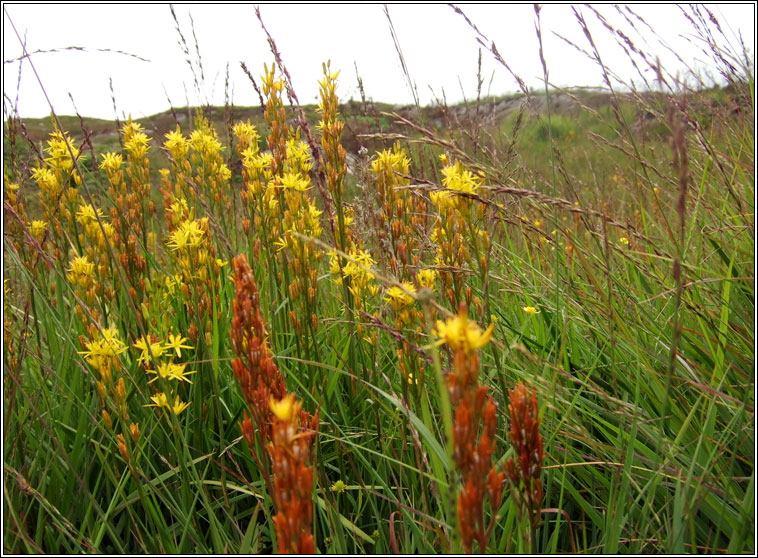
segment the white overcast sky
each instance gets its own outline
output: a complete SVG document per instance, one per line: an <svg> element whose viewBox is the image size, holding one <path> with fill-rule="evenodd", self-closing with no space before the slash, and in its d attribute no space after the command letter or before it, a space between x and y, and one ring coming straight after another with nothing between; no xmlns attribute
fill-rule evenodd
<svg viewBox="0 0 758 558"><path fill-rule="evenodd" d="M258 98L239 65L243 60L258 81L264 65L274 60L252 5L175 4L175 11L195 63L195 44L189 19L191 14L206 78L199 97L167 4L127 5L44 5L3 3L3 87L6 111L16 103L21 117L45 117L50 111L29 62L11 61L24 54L10 20L31 52L55 49L59 52L33 54L32 60L57 114L74 114L70 94L82 115L112 119L115 115L108 81L112 79L118 115L131 114L135 119L169 109L168 96L174 106L224 103L225 70L228 62L232 100L237 106L258 105ZM341 100L359 99L355 67L356 63L368 98L378 101L407 104L414 101L401 67L382 5L262 5L261 14L292 76L301 103L316 103L322 62L331 60L332 70L341 70L338 91ZM475 31L447 5L389 5L388 10L409 71L424 105L444 95L450 103L475 97L478 48ZM459 4L468 17L495 44L502 57L530 87L542 88L533 4L485 5ZM639 35L624 22L612 5L599 5L598 11L629 35L636 46L659 57L668 70L686 72L670 51L676 52L688 66L713 73L703 45L678 7L673 5L631 6L659 35ZM544 46L550 81L559 86L598 86L603 83L599 67L553 34L561 34L585 49L590 48L569 6L546 4L541 13ZM721 45L738 46L740 33L754 60L755 26L755 3L710 6L727 37L715 36ZM623 52L588 7L578 7L585 17L605 63L624 78L641 82ZM515 79L485 50L482 54L484 93L498 95L519 90ZM59 50L68 47L83 47L87 51ZM120 51L149 60L143 61L114 51ZM646 77L653 81L653 71L645 70Z"/></svg>

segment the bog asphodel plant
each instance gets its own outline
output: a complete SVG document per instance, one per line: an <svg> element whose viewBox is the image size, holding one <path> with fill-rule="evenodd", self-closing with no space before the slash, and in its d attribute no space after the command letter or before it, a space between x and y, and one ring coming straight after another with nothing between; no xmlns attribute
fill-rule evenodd
<svg viewBox="0 0 758 558"><path fill-rule="evenodd" d="M352 301L352 310L357 313L364 312L375 315L375 300L380 291L379 287L376 281L376 275L372 270L376 263L370 252L354 246L347 252L348 258L340 258L336 252L329 252L329 272L333 277L333 282L343 288L337 295L343 304L343 308L347 311L348 307L345 297L347 293ZM368 343L375 344L377 339L376 330L372 330L370 334L364 330L363 326L359 323L356 327L357 334ZM346 259L346 264L341 262Z"/></svg>
<svg viewBox="0 0 758 558"><path fill-rule="evenodd" d="M232 362L233 370L251 415L246 412L241 424L242 434L261 468L261 472L271 489L277 513L274 518L279 553L315 553L315 547L311 531L313 470L308 464L313 437L318 428L318 418L303 410L293 394L287 394L283 380L269 348L260 307L259 293L251 270L244 255L233 258L235 289L231 337L233 347L238 356ZM268 461L258 450L261 446L265 447Z"/></svg>
<svg viewBox="0 0 758 558"><path fill-rule="evenodd" d="M95 283L95 293L103 303L113 300L114 293L110 254L107 245L113 246L115 235L115 230L113 226L106 218L101 209L87 203L83 203L79 207L75 217L79 228L79 243L85 255L94 266L96 275L98 279Z"/></svg>
<svg viewBox="0 0 758 558"><path fill-rule="evenodd" d="M193 218L194 211L190 211L189 218L183 220L169 233L166 243L170 263L173 270L172 276L177 279L175 287L181 292L190 323L188 330L189 338L194 342L200 339L204 340L206 346L210 346L214 304L217 309L216 319L220 319L220 302L218 297L220 290L220 270L226 263L217 258L209 223L209 217L198 219Z"/></svg>
<svg viewBox="0 0 758 558"><path fill-rule="evenodd" d="M195 119L195 129L190 133L189 144L192 150L190 158L195 167L194 182L202 191L208 201L210 212L214 215L219 216L226 232L231 233L226 227L234 225L233 217L231 191L229 187L231 172L224 160L222 153L225 148L218 139L218 135L208 120L202 114L198 114Z"/></svg>
<svg viewBox="0 0 758 558"><path fill-rule="evenodd" d="M81 178L76 169L75 160L78 165L83 161L83 156L67 133L57 130L50 134L45 151L46 155L38 166L32 170L32 177L40 189L38 197L42 211L43 221L46 225L54 259L62 269L69 254L70 238L78 238L75 217L76 211L82 200L77 187L81 182Z"/></svg>
<svg viewBox="0 0 758 558"><path fill-rule="evenodd" d="M541 479L542 464L544 457L543 442L539 431L540 421L536 391L530 390L521 381L509 394L510 402L508 406L511 422L509 436L517 457L509 458L505 466L507 479L519 516L527 551L531 551L535 540L536 529L540 521L543 493Z"/></svg>
<svg viewBox="0 0 758 558"><path fill-rule="evenodd" d="M266 105L264 114L269 130L266 140L270 152L260 153L258 131L248 122L238 124L233 128L238 141L238 152L242 160L245 188L241 194L248 211L242 223L243 232L253 238L252 256L257 259L261 248L265 251L265 266L268 276L275 279L272 283L275 298L272 303L286 302L289 307L287 314L290 327L298 336L298 351L303 350L309 360L319 353L315 334L318 328L318 279L321 262L321 250L308 239L319 239L322 233L321 214L311 194L310 172L314 164L309 146L300 139L300 129L292 130L287 121L281 97L285 82L276 76L276 65L270 69L265 65L262 81Z"/></svg>
<svg viewBox="0 0 758 558"><path fill-rule="evenodd" d="M280 226L278 193L275 188L268 188L273 178L273 156L270 151L261 152L259 146L259 136L255 127L249 121L239 123L233 128L238 141L237 148L242 164L242 176L245 187L240 193L243 205L246 209L246 214L242 220L242 230L250 239L253 250L252 257L257 258L261 247L267 250L278 237L278 230Z"/></svg>
<svg viewBox="0 0 758 558"><path fill-rule="evenodd" d="M82 203L75 214L75 225L78 230L76 241L77 251L73 249L66 272L66 277L79 301L75 305L75 313L85 328L99 321L100 311L94 304L100 302L100 309L107 314L107 302L112 301L114 294L111 269L111 260L107 245L114 241L115 232L113 226L107 222L101 210L87 203ZM32 223L32 231L36 227Z"/></svg>
<svg viewBox="0 0 758 558"><path fill-rule="evenodd" d="M399 280L410 281L419 265L421 253L420 246L426 227L427 211L426 202L421 195L413 195L409 187L410 161L405 151L397 143L392 149L379 152L371 162L370 169L375 177L377 190L381 204L379 233L388 247L389 268Z"/></svg>
<svg viewBox="0 0 758 558"><path fill-rule="evenodd" d="M111 386L113 383L113 371L117 364L119 355L126 351L127 347L119 338L118 330L114 327L104 328L100 332L95 331L92 341L81 340L85 350L79 353L84 357L86 362L96 370L105 386Z"/></svg>
<svg viewBox="0 0 758 558"><path fill-rule="evenodd" d="M151 198L151 185L149 173L149 161L147 157L150 147L150 140L140 125L130 119L121 129L126 157L126 161L121 153L112 152L104 154L100 166L106 173L109 184L109 193L114 202L111 212L111 220L114 231L113 235L114 249L117 260L116 264L120 266L128 283L128 293L136 305L141 305L145 298L146 283L149 279L149 269L144 255L146 250L155 253L157 247L155 235L149 231L149 223L156 209ZM111 278L114 289L119 289L121 283L115 272Z"/></svg>
<svg viewBox="0 0 758 558"><path fill-rule="evenodd" d="M472 290L464 285L464 275L468 269L477 271L483 284L489 267L488 258L490 239L484 223L485 206L477 198L484 196L481 190L483 179L465 168L459 160L451 164L443 154L440 158L444 166L442 184L446 189L430 192L430 198L438 210L438 215L430 238L437 246L436 264L440 270L443 292L452 306L457 308L464 300L468 307L475 306L478 313L482 314L481 300L472 298Z"/></svg>
<svg viewBox="0 0 758 558"><path fill-rule="evenodd" d="M334 282L342 286L342 291L338 296L342 302L351 335L353 326L358 320L362 311L376 316L375 297L380 291L375 282L376 276L371 270L377 261L365 247L362 240L354 231L355 214L353 209L344 203L344 184L348 169L346 152L341 143L341 138L345 125L338 112L337 79L340 71L332 72L328 63L322 65L324 78L320 82L320 101L317 109L321 114L321 119L317 127L321 135L321 144L324 152L325 170L327 187L335 212L332 228L334 235L334 244L337 249L329 254L330 274L335 275ZM367 334L361 324L357 323L354 328L359 337L370 343L376 343L376 333ZM338 250L347 255L349 257L339 256ZM351 343L351 354L354 354L354 347Z"/></svg>
<svg viewBox="0 0 758 558"><path fill-rule="evenodd" d="M398 365L405 380L412 385L423 379L423 362L411 346L421 345L422 313L415 303L415 295L418 289L429 288L433 290L436 270L419 269L421 262L421 244L425 233L427 209L423 197L412 194L409 188L410 159L397 143L392 149L379 152L371 162L370 169L376 181L376 187L380 204L378 230L379 242L386 247L386 260L391 271L401 284L390 287L384 292L384 299L392 307L394 314L394 327L404 333L401 341L398 337Z"/></svg>
<svg viewBox="0 0 758 558"><path fill-rule="evenodd" d="M256 431L262 444L271 439L272 412L269 403L271 397L280 401L285 395L285 386L270 350L260 306L260 298L253 274L245 255L239 255L233 259L233 274L235 285L235 297L233 303L233 316L231 326L231 336L233 349L238 356L232 360L232 367L236 378L248 407L249 417L247 410L241 425L243 435L251 450L256 456Z"/></svg>
<svg viewBox="0 0 758 558"><path fill-rule="evenodd" d="M161 189L167 233L166 243L174 272L164 282L169 293L176 287L183 295L190 320L189 336L194 342L202 338L210 346L213 305L220 309L219 294L220 290L219 273L225 262L218 259L211 232L210 218L216 219L228 239L236 228L232 207L236 204L231 196L229 185L231 173L222 156L223 147L208 120L198 113L194 121L196 129L186 138L179 127L165 136L164 148L170 155L171 168L161 171Z"/></svg>
<svg viewBox="0 0 758 558"><path fill-rule="evenodd" d="M313 513L312 493L313 483L313 467L309 465L311 447L318 423L318 418L303 412L293 394L288 394L282 400L270 399L269 404L273 417L271 442L266 446L271 460L273 480L273 497L277 512L274 518L277 537L278 550L279 554L315 554L315 546L311 528Z"/></svg>
<svg viewBox="0 0 758 558"><path fill-rule="evenodd" d="M218 219L221 227L228 238L232 238L236 231L235 211L236 199L232 196L229 186L231 171L224 161L223 155L224 147L219 140L216 131L199 110L194 119L194 129L187 138L182 133L180 126L165 135L164 148L170 156L170 169L161 169L162 181L161 190L163 197L164 214L170 226L177 226L172 216L178 211L174 204L188 205L200 216L213 216Z"/></svg>
<svg viewBox="0 0 758 558"><path fill-rule="evenodd" d="M182 349L189 350L195 348L186 344L189 340L179 335L169 334L165 342L161 342L156 336L150 335L137 339L132 347L140 351L137 361L141 364L147 375L153 376L148 383L156 386L155 394L150 397L152 402L144 406L147 407L164 408L171 411L177 416L189 406L188 402L183 401L179 393L179 387L183 381L188 384L193 383L189 376L196 371L186 370L186 363L174 363L175 356L180 357Z"/></svg>
<svg viewBox="0 0 758 558"><path fill-rule="evenodd" d="M125 380L120 370L122 366L120 356L128 350L127 346L120 338L119 330L115 327L103 328L99 329L93 324L88 329L92 341L87 341L82 335L79 340L85 350L79 352L84 358L86 363L98 372L99 378L95 384L101 406L100 413L103 423L107 430L111 431L115 429L122 431L117 436L118 449L125 461L129 460L130 455L124 435L129 436L135 444L139 437L139 423L131 422L129 413Z"/></svg>
<svg viewBox="0 0 758 558"><path fill-rule="evenodd" d="M410 384L416 384L423 379L423 360L416 351L412 349L412 345L419 346L423 319L423 314L416 304L417 287L409 281L404 281L399 285L395 285L385 290L384 298L393 310L395 316L394 323L394 328L403 334L396 339L399 346L397 350L398 364L404 379Z"/></svg>
<svg viewBox="0 0 758 558"><path fill-rule="evenodd" d="M311 186L308 173L313 165L307 145L296 137L287 141L286 150L285 174L274 181L273 186L280 190L283 201L282 225L283 229L282 235L275 243L279 260L288 271L289 279L288 294L291 305L290 316L291 326L297 334L311 340L305 350L317 351L316 332L318 328L317 305L318 285L317 281L321 259L321 250L310 242L309 238L320 239L322 232L320 217L322 212L317 209L315 202L309 193Z"/></svg>
<svg viewBox="0 0 758 558"><path fill-rule="evenodd" d="M317 110L321 115L321 119L317 127L321 133L321 144L324 151L326 181L328 189L335 206L337 220L335 234L336 247L345 252L349 249L345 220L346 216L343 200L344 179L347 173L346 154L345 150L341 143L341 138L345 123L339 117L336 89L339 71L332 73L328 63L322 65L324 77L319 83L320 89L320 99Z"/></svg>
<svg viewBox="0 0 758 558"><path fill-rule="evenodd" d="M459 531L465 552L472 553L476 541L479 553L486 553L488 541L496 520L496 513L501 503L505 473L497 471L492 459L496 446L495 434L497 425L496 406L486 387L480 385L478 380L480 367L478 351L491 340L493 324L483 332L474 321L469 320L465 305L461 305L459 313L445 321L437 321L435 334L453 351L453 368L447 376L447 387L454 410L453 439L453 458L463 486L459 491L457 509ZM491 515L489 522L485 521L485 496L490 503Z"/></svg>

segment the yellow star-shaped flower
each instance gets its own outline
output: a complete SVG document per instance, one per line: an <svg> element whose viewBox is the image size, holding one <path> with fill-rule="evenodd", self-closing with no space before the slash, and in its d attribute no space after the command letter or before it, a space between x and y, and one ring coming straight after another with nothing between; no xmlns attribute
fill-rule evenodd
<svg viewBox="0 0 758 558"><path fill-rule="evenodd" d="M152 352L152 357L157 358L163 354L165 350L164 346L159 342L148 344L144 338L139 338L132 347L142 350L141 354L138 358L138 362L141 364L145 362L149 362L151 359L151 354Z"/></svg>
<svg viewBox="0 0 758 558"><path fill-rule="evenodd" d="M178 335L169 334L168 339L164 347L167 350L175 350L177 357L181 357L181 349L193 349L194 347L182 344L188 340L188 338L184 338Z"/></svg>
<svg viewBox="0 0 758 558"><path fill-rule="evenodd" d="M483 333L476 323L468 319L465 309L462 309L459 314L443 322L437 321L435 334L454 351L462 350L468 353L479 349L488 343L491 339L495 324L491 324Z"/></svg>
<svg viewBox="0 0 758 558"><path fill-rule="evenodd" d="M269 405L272 412L277 418L283 421L290 421L296 414L299 409L299 405L295 400L294 394L290 394L283 397L280 401L276 401L272 395L270 398Z"/></svg>
<svg viewBox="0 0 758 558"><path fill-rule="evenodd" d="M176 396L173 406L170 405L166 393L161 392L156 395L151 397L151 400L155 403L145 406L148 407L159 407L172 408L174 413L178 416L182 412L189 406L189 403L180 401L179 396Z"/></svg>
<svg viewBox="0 0 758 558"><path fill-rule="evenodd" d="M159 363L157 367L157 371L150 370L148 373L156 374L156 377L152 379L149 383L151 383L157 380L159 376L169 380L185 381L189 383L193 383L186 377L190 374L194 374L196 371L185 371L186 364L176 364L172 362L166 363Z"/></svg>

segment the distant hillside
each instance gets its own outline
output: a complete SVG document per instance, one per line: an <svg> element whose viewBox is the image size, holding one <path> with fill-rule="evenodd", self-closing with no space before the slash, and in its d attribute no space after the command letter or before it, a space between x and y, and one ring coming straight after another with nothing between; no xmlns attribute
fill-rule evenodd
<svg viewBox="0 0 758 558"><path fill-rule="evenodd" d="M544 113L546 105L544 96L534 95L527 100L524 95L515 95L507 97L488 98L452 106L437 105L422 107L420 112L414 105L395 105L384 103L350 101L340 106L341 114L346 123L344 138L346 148L360 147L357 135L376 132L397 133L405 129L394 124L392 119L381 113L393 113L431 129L456 128L476 118L483 126L496 126L511 113L523 105L533 112ZM85 117L59 116L62 127L76 137L83 137L82 128L86 129L94 143L106 143L117 142L117 125L115 121ZM155 138L160 138L178 125L187 130L197 107L185 107L165 111L148 117L135 119ZM250 119L257 127L265 127L262 107L202 107L203 113L220 133L227 127L227 123ZM24 118L23 123L29 138L36 143L45 140L53 128L51 118ZM572 95L562 93L551 96L551 107L554 113L569 115L580 110L579 104ZM578 94L582 104L595 108L608 103L607 93L584 93ZM303 105L303 109L310 124L315 125L319 118L315 105ZM290 113L291 120L295 124L295 113Z"/></svg>
<svg viewBox="0 0 758 558"><path fill-rule="evenodd" d="M522 109L526 115L545 114L547 106L545 94L517 95L491 97L450 106L436 105L418 108L412 105L393 105L388 103L349 101L340 106L340 112L345 124L342 142L348 153L356 154L361 146L373 151L391 146L393 134L412 134L408 127L390 116L394 114L430 130L436 134L471 129L475 126L495 132L504 127L510 116ZM603 91L582 90L552 94L550 98L551 114L577 124L585 113L598 111L612 114L611 95ZM63 128L80 141L84 140L85 129L98 156L119 146L118 128L123 122L76 116L59 116ZM619 96L622 105L628 106L635 127L649 129L654 121L662 124L665 119L665 111L661 109L669 104L668 96L661 93L627 93ZM262 107L200 107L224 141L227 137L226 132L235 122L249 120L264 132L266 128ZM177 125L186 133L192 129L192 121L198 106L171 109L148 117L136 119L146 130L151 137L160 141L165 134L176 129ZM53 129L51 118L31 118L13 122L16 146L24 150L29 149L29 140L39 147ZM698 95L700 114L740 110L742 104L729 88L715 88L706 95ZM314 129L320 117L314 104L302 106L309 124ZM296 125L299 112L288 107L288 117L292 125ZM8 153L8 119L4 128L4 144ZM391 138L364 137L383 133ZM702 98L708 99L708 106L702 106ZM649 105L649 110L640 109Z"/></svg>

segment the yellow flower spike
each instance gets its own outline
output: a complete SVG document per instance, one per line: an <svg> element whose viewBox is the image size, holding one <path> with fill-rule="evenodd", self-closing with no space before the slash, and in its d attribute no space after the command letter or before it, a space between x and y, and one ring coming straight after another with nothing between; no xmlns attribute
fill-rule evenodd
<svg viewBox="0 0 758 558"><path fill-rule="evenodd" d="M532 306L525 306L521 308L526 314L533 315L539 314L541 312Z"/></svg>
<svg viewBox="0 0 758 558"><path fill-rule="evenodd" d="M131 116L130 116L126 124L125 123L121 130L125 140L129 140L136 133L144 129L141 124L132 121Z"/></svg>
<svg viewBox="0 0 758 558"><path fill-rule="evenodd" d="M175 350L177 357L181 357L181 349L193 349L194 347L182 344L190 339L184 338L180 335L169 334L168 339L165 345L165 350Z"/></svg>
<svg viewBox="0 0 758 558"><path fill-rule="evenodd" d="M48 168L45 167L41 168L37 168L32 170L32 176L43 191L49 196L56 196L61 192L62 188L60 182L54 172Z"/></svg>
<svg viewBox="0 0 758 558"><path fill-rule="evenodd" d="M448 189L464 193L474 194L480 186L482 181L481 177L475 175L464 169L462 164L457 160L455 164L442 169L443 178L442 183Z"/></svg>
<svg viewBox="0 0 758 558"><path fill-rule="evenodd" d="M67 132L63 133L58 130L50 134L50 140L47 141L48 146L45 150L50 156L45 158L45 162L54 169L67 171L73 168L72 157L72 153L74 159L79 159L79 150L73 145L72 141Z"/></svg>
<svg viewBox="0 0 758 558"><path fill-rule="evenodd" d="M257 148L259 135L255 126L251 124L249 119L245 122L237 122L233 129L234 134L237 135L240 140L245 140L245 144L250 146L250 148Z"/></svg>
<svg viewBox="0 0 758 558"><path fill-rule="evenodd" d="M299 409L299 405L295 400L294 394L289 394L277 402L272 395L270 398L269 405L272 412L279 420L286 421L291 421Z"/></svg>

